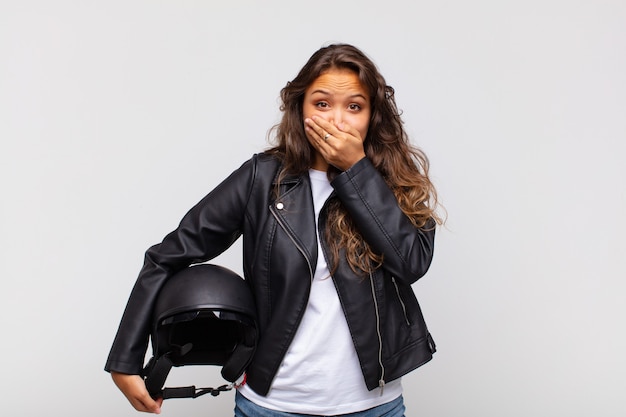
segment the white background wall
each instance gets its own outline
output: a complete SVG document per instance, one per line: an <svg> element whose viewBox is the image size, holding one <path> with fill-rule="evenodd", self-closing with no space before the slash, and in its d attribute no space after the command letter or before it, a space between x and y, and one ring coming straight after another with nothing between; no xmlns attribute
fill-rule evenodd
<svg viewBox="0 0 626 417"><path fill-rule="evenodd" d="M433 361L405 378L407 416L625 416L626 379L626 255L626 165L626 4L623 0L429 1L157 1L1 1L0 6L0 344L2 411L3 416L136 416L102 368L145 249L174 228L187 209L252 154L266 148L266 130L278 120L278 93L317 48L332 41L352 42L372 57L396 92L410 135L431 157L433 178L450 215L447 227L438 233L436 258L429 274L414 286L440 350ZM232 416L232 393L213 398L167 401L163 416ZM215 369L174 370L171 383L221 384ZM219 262L240 272L238 247L222 256Z"/></svg>

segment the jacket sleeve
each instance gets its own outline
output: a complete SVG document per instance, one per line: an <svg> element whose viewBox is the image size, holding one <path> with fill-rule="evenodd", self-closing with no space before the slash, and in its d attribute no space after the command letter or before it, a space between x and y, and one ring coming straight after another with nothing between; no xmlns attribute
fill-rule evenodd
<svg viewBox="0 0 626 417"><path fill-rule="evenodd" d="M105 366L106 371L115 371L130 374L139 374L142 369L150 332L152 309L159 291L166 280L176 272L192 264L206 261L215 257L232 245L241 234L247 202L252 188L256 166L254 158L245 163L205 197L184 216L177 229L167 235L160 244L154 245L146 251L144 263L129 298Z"/></svg>
<svg viewBox="0 0 626 417"><path fill-rule="evenodd" d="M394 276L408 284L415 282L426 273L431 263L433 255L435 230L435 222L431 219L424 228L416 228L401 210L393 193L368 158L364 158L334 179L332 184L336 193L355 222L363 237L375 252L383 255L384 267Z"/></svg>

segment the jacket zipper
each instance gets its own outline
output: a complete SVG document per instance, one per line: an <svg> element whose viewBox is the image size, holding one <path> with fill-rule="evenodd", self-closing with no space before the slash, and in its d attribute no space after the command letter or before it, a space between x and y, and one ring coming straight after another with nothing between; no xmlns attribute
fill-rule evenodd
<svg viewBox="0 0 626 417"><path fill-rule="evenodd" d="M382 359L382 354L383 348L382 337L380 327L380 315L379 311L378 302L375 293L375 287L373 275L371 271L369 273L373 299L375 308L376 316L376 327L379 345L378 359L381 370L381 375L379 381L380 395L382 396L384 392L385 381L384 380L385 374L385 370Z"/></svg>
<svg viewBox="0 0 626 417"><path fill-rule="evenodd" d="M397 296L401 305L406 323L409 327L411 324L408 318L406 306L400 294L399 288L397 283L395 277L392 277L392 282L395 288Z"/></svg>
<svg viewBox="0 0 626 417"><path fill-rule="evenodd" d="M283 230L287 235L290 239L294 245L303 256L306 260L309 271L311 283L313 281L314 277L313 269L312 268L311 263L304 249L295 239L290 232L278 214L274 212L275 208L273 204L270 207L270 211L277 221Z"/></svg>

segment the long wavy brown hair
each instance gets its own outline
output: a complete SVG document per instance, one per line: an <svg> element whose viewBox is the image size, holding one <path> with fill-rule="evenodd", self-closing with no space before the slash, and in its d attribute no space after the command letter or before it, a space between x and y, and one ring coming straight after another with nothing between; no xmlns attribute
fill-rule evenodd
<svg viewBox="0 0 626 417"><path fill-rule="evenodd" d="M347 44L334 44L322 48L315 52L293 80L289 82L281 91L282 104L280 108L283 113L282 119L270 132L275 132L274 145L268 152L278 156L284 163L278 179L291 175L300 175L306 173L314 163L315 151L305 135L303 116L303 102L306 89L323 73L332 68L353 70L358 76L361 83L370 94L371 114L367 136L364 140L364 152L394 193L401 209L416 227L434 227L444 221L437 213L438 204L436 191L428 176L429 160L421 150L411 144L405 131L394 97L394 89L387 84L375 65L365 54L355 47ZM330 269L334 273L343 249L351 269L356 273L368 273L382 265L383 256L373 252L338 199L334 199L328 204L326 238L330 247L332 258ZM327 174L331 180L341 173L338 169L330 166Z"/></svg>

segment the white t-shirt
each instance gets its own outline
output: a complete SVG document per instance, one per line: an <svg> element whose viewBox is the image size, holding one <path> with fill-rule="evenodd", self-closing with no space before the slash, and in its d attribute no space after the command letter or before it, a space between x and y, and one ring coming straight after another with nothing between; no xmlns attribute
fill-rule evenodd
<svg viewBox="0 0 626 417"><path fill-rule="evenodd" d="M239 389L241 394L259 406L280 411L304 414L345 414L368 409L391 401L401 395L402 390L400 379L385 384L382 397L379 389L367 390L358 359L338 296L319 242L318 235L318 258L307 307L299 327L266 397L260 396L245 385ZM309 170L310 175L316 222L323 205L333 191L325 172ZM375 339L371 343L379 343Z"/></svg>

